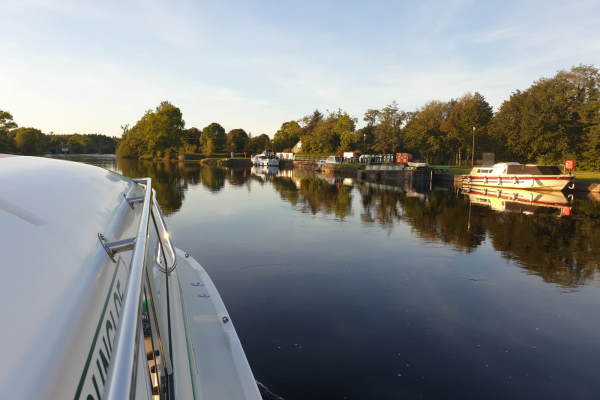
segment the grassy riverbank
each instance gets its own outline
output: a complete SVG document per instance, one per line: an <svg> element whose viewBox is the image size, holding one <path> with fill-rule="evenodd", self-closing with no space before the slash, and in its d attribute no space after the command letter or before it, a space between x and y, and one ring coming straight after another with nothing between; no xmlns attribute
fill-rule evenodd
<svg viewBox="0 0 600 400"><path fill-rule="evenodd" d="M600 172L596 171L575 171L574 175L577 180L580 180L590 182L600 183Z"/></svg>

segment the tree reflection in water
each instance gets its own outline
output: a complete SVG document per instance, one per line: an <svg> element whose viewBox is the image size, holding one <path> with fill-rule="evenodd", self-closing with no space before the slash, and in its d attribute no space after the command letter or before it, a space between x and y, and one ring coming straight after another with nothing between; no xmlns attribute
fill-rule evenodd
<svg viewBox="0 0 600 400"><path fill-rule="evenodd" d="M280 177L276 177L272 179L272 185L279 193L282 199L287 200L301 212L313 214L322 213L326 215L333 215L343 221L352 211L352 187L343 185L341 181L330 183L325 179L312 174L299 172L294 174L294 178Z"/></svg>
<svg viewBox="0 0 600 400"><path fill-rule="evenodd" d="M402 188L384 188L364 184L352 186L343 185L339 179L325 178L309 173L294 170L293 177L275 176L262 177L251 174L249 169L226 169L189 164L162 163L131 160L117 160L117 167L123 174L132 177L151 177L161 206L166 214L171 214L180 209L188 186L200 184L212 192L219 192L227 184L235 186L246 185L250 191L252 184L272 185L281 198L303 213L331 215L340 220L348 219L353 213L353 195L360 196L354 206L362 207L359 214L361 223L380 226L390 231L396 224L407 223L415 234L424 241L445 243L458 251L470 252L487 242L504 257L522 266L527 272L540 276L546 281L566 287L575 287L594 277L600 267L600 202L586 199L576 200L572 203L573 215L561 218L555 213L541 213L534 215L510 212L496 212L484 206L469 203L469 197L448 191L437 191L421 194Z"/></svg>
<svg viewBox="0 0 600 400"><path fill-rule="evenodd" d="M458 250L470 252L489 239L492 247L507 259L515 261L531 273L542 277L545 281L568 287L580 286L600 271L600 202L587 200L574 200L573 205L573 216L567 217L544 213L533 215L508 212L500 213L483 206L470 204L467 196L461 196L451 192L438 191L431 192L424 198L412 197L405 193L364 187L360 188L364 210L362 220L369 223L378 223L385 226L401 221L407 222L418 236L426 240L448 243Z"/></svg>
<svg viewBox="0 0 600 400"><path fill-rule="evenodd" d="M180 209L184 198L184 191L187 187L188 183L195 184L198 180L196 176L199 169L194 171L194 168L169 162L156 162L140 160L124 159L116 159L116 167L123 175L134 178L148 177L152 178L152 185L156 192L157 199L165 215L170 215Z"/></svg>

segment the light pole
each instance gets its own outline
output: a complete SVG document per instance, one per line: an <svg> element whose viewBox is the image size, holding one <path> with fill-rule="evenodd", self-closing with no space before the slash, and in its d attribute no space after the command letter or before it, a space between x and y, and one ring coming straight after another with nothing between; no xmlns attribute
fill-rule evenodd
<svg viewBox="0 0 600 400"><path fill-rule="evenodd" d="M475 146L475 126L473 126L472 129L472 166L474 166L474 162Z"/></svg>

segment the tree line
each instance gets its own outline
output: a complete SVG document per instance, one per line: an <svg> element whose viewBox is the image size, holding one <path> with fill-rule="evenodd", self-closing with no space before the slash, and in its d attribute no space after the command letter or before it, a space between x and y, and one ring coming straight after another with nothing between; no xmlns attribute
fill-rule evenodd
<svg viewBox="0 0 600 400"><path fill-rule="evenodd" d="M301 139L303 152L314 153L330 153L355 150L365 153L379 153L410 152L420 159L431 163L460 165L473 157L473 138L475 142L475 159L483 152L494 152L497 159L525 162L560 163L565 159L576 159L581 167L600 170L600 74L594 66L579 65L567 71L560 71L551 78L540 78L524 91L516 90L495 112L482 94L474 92L446 101L430 101L415 111L404 111L394 102L380 109L369 109L363 114L364 127L356 129L357 119L340 110L325 115L318 110L300 120L285 122L274 136L272 146L277 151L289 149Z"/></svg>
<svg viewBox="0 0 600 400"><path fill-rule="evenodd" d="M89 134L85 135L79 134L44 134L41 130L30 127L18 127L12 116L9 112L0 110L0 153L16 153L30 155L49 153L59 153L67 150L71 153L90 154L114 154L117 143L117 138L99 134Z"/></svg>
<svg viewBox="0 0 600 400"><path fill-rule="evenodd" d="M123 138L118 145L117 155L144 158L171 158L180 152L201 152L207 155L223 152L256 153L268 149L276 151L289 151L300 141L303 153L333 154L345 151L359 151L363 153L380 153L411 152L418 159L432 163L462 165L486 152L494 152L497 160L559 164L565 159L575 158L581 168L600 170L600 72L592 65L581 65L560 71L550 78L540 78L524 91L516 90L495 112L482 94L475 92L445 101L431 101L412 111L401 110L395 101L379 109L368 109L363 116L363 127L357 128L358 119L341 110L321 112L317 110L297 120L285 121L271 139L265 134L253 137L240 127L227 132L220 124L214 122L200 130L193 127L185 130L180 109L165 101L154 110L149 110L133 127L123 126Z"/></svg>
<svg viewBox="0 0 600 400"><path fill-rule="evenodd" d="M268 135L262 134L254 137L241 128L233 129L226 133L225 129L218 123L214 122L205 127L201 130L194 127L185 129L185 124L180 109L164 100L160 105L153 110L148 110L140 120L132 127L126 125L122 127L123 133L117 148L117 155L123 157L157 159L172 159L182 153L202 153L208 156L217 153L231 152L252 154L261 152L271 147L271 140Z"/></svg>

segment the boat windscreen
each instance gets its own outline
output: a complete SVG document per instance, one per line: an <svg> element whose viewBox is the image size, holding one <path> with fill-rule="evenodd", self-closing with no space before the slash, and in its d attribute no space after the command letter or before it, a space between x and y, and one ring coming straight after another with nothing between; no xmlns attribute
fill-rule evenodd
<svg viewBox="0 0 600 400"><path fill-rule="evenodd" d="M516 174L539 175L560 175L561 173L560 169L555 166L519 165L508 165L506 174Z"/></svg>

